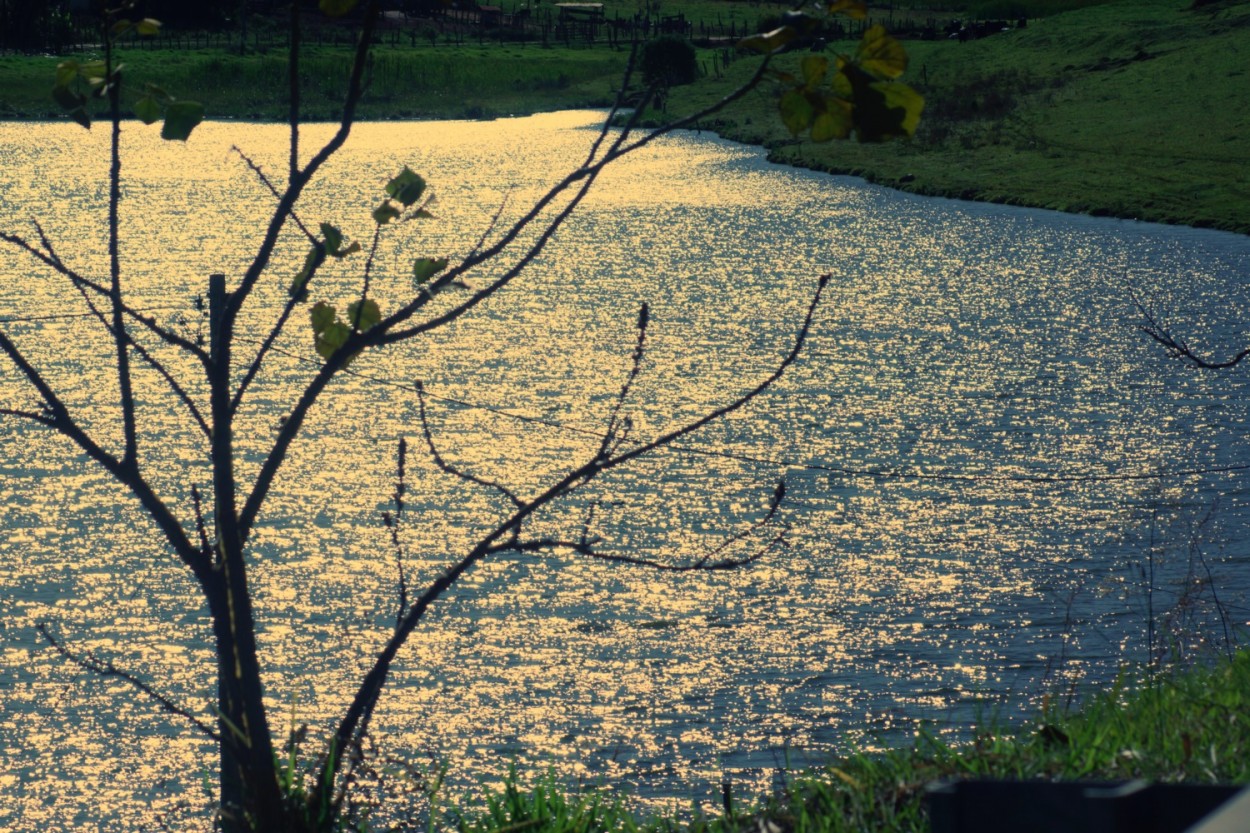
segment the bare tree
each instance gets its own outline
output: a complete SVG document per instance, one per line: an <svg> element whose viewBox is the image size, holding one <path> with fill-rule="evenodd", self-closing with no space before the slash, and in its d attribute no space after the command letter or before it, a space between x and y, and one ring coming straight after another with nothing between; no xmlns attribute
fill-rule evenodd
<svg viewBox="0 0 1250 833"><path fill-rule="evenodd" d="M394 512L386 517L400 566L394 626L337 723L317 766L303 781L284 771L262 681L265 652L260 646L248 562L258 516L312 410L356 356L420 340L456 321L518 279L534 262L608 165L674 130L695 124L740 98L768 77L770 57L801 33L802 20L746 42L765 54L748 82L718 102L656 130L638 131L639 115L615 107L579 165L559 179L515 222L486 229L478 246L458 263L422 257L412 265L417 287L406 300L384 313L373 292L379 240L407 220L428 216L426 180L407 168L387 183L370 244L348 243L337 228L323 223L315 234L296 211L302 194L327 161L347 141L363 91L378 2L369 2L365 13L338 128L304 165L300 163L299 4L291 4L289 162L282 186L244 155L256 175L270 188L276 203L256 253L239 275L214 275L208 284L208 339L190 337L142 312L128 295L119 254L122 168L122 79L111 48L114 38L128 31L152 33L156 21L107 18L105 59L97 64L64 63L58 71L57 96L76 121L91 124L82 84L107 101L110 142L107 279L98 279L76 269L37 223L35 239L4 232L0 240L53 272L79 297L110 348L98 372L116 381L121 436L109 436L70 405L15 337L0 330L0 349L27 385L30 404L0 410L10 420L63 435L139 503L182 569L192 576L211 619L218 691L215 713L206 721L160 692L158 684L71 645L44 626L39 631L63 657L96 674L123 680L213 740L220 748L220 819L223 830L304 831L333 829L340 821L366 734L398 654L432 605L475 565L504 553L561 552L661 571L728 570L748 564L785 541L779 516L785 484L775 487L762 515L728 536L722 546L679 563L610 551L594 536L591 515L565 537L533 532L535 517L602 475L700 430L765 393L800 356L828 276L819 279L787 353L769 373L699 417L655 436L636 436L629 414L631 390L644 369L649 321L647 306L639 310L632 362L593 453L568 461L564 473L528 493L447 462L425 416L425 390L418 384L422 440L435 465L446 474L500 496L507 510L427 588L411 590L402 570L406 447L402 443ZM816 140L851 134L876 140L912 130L919 107L892 80L900 71L898 46L875 27L860 54L839 69L852 92L835 92L826 58L804 58L803 77L775 76L788 87L781 114L796 133L810 130ZM322 360L296 397L283 408L283 419L253 478L243 481L236 446L240 416L278 340L307 305L315 350ZM157 492L151 475L167 461L141 441L140 425L152 414L136 394L132 376L137 365L156 372L201 436L202 461L185 473L187 487L176 504ZM295 226L309 245L302 269L291 283L285 303L266 310L257 289L270 277L281 231ZM148 123L164 116L166 138L184 139L201 119L197 104L175 101L157 88L148 88L133 108ZM354 255L363 260L353 302L342 312L324 302L309 304L324 263ZM267 330L257 335L240 323L244 309L267 316ZM163 351L181 355L195 368L191 378L158 356ZM355 2L322 0L323 10L345 13ZM857 6L836 0L830 10Z"/></svg>

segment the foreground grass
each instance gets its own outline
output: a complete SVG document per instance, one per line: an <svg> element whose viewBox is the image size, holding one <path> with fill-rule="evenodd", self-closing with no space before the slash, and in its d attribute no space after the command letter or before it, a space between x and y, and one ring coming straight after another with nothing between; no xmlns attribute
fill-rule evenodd
<svg viewBox="0 0 1250 833"><path fill-rule="evenodd" d="M1155 781L1205 783L1250 783L1250 651L1211 668L1154 677L1131 684L1127 676L1074 711L1048 705L1029 728L1008 733L991 727L981 730L972 743L951 744L929 734L919 736L911 749L851 756L828 767L797 775L786 793L762 805L726 816L701 816L685 822L670 818L640 818L628 812L620 800L598 792L569 796L548 781L527 791L511 784L475 811L447 815L445 825L469 833L596 831L686 831L690 833L743 833L760 830L880 833L921 833L929 828L924 798L928 784L947 779L1115 780L1141 778Z"/></svg>
<svg viewBox="0 0 1250 833"><path fill-rule="evenodd" d="M1117 0L1030 21L1027 27L976 41L907 41L911 64L904 79L926 94L926 109L915 141L884 146L795 144L778 121L772 97L762 92L709 126L726 137L771 148L774 160L833 172L860 174L876 182L914 192L1250 232L1250 111L1244 106L1250 82L1245 63L1250 49L1250 4L1220 1L1197 8L1175 0ZM730 67L725 80L682 89L672 96L669 111L680 114L707 102L750 71L745 60ZM800 52L782 57L782 67L798 63ZM835 44L830 51L851 52L854 44Z"/></svg>

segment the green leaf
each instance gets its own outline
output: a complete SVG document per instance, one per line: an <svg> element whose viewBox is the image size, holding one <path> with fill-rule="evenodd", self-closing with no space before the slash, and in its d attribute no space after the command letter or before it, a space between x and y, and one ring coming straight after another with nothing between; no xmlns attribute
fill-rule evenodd
<svg viewBox="0 0 1250 833"><path fill-rule="evenodd" d="M159 33L161 26L160 22L151 18L146 18L136 23L136 28L140 36L154 36Z"/></svg>
<svg viewBox="0 0 1250 833"><path fill-rule="evenodd" d="M134 114L145 124L150 125L159 119L161 115L161 107L151 95L145 95L136 102L134 106Z"/></svg>
<svg viewBox="0 0 1250 833"><path fill-rule="evenodd" d="M320 0L319 7L322 12L332 17L337 17L342 16L348 13L358 4L358 0Z"/></svg>
<svg viewBox="0 0 1250 833"><path fill-rule="evenodd" d="M351 334L351 330L342 322L335 320L323 330L316 334L315 343L315 349L322 358L328 359L340 348L345 344Z"/></svg>
<svg viewBox="0 0 1250 833"><path fill-rule="evenodd" d="M77 61L73 60L69 60L58 64L55 74L55 85L58 87L66 87L78 77L79 71L79 65Z"/></svg>
<svg viewBox="0 0 1250 833"><path fill-rule="evenodd" d="M107 71L107 66L104 61L91 61L78 65L77 70L78 74L85 78L104 78ZM123 65L118 65L114 70L115 73L121 69Z"/></svg>
<svg viewBox="0 0 1250 833"><path fill-rule="evenodd" d="M434 259L428 258L420 258L415 261L413 267L413 271L416 284L419 286L425 283L431 278L446 268L448 262L447 258Z"/></svg>
<svg viewBox="0 0 1250 833"><path fill-rule="evenodd" d="M423 208L419 208L410 216L414 219L434 219L435 215Z"/></svg>
<svg viewBox="0 0 1250 833"><path fill-rule="evenodd" d="M867 7L863 0L828 0L826 8L829 13L842 14L857 20L862 20L866 18L867 14Z"/></svg>
<svg viewBox="0 0 1250 833"><path fill-rule="evenodd" d="M378 225L383 225L388 223L400 216L400 212L389 200L385 200L381 205L372 212L372 217Z"/></svg>
<svg viewBox="0 0 1250 833"><path fill-rule="evenodd" d="M361 246L358 241L354 241L344 248L342 232L336 227L328 223L321 223L320 228L325 239L325 243L328 254L339 259L361 250Z"/></svg>
<svg viewBox="0 0 1250 833"><path fill-rule="evenodd" d="M812 122L810 135L813 142L824 142L836 139L845 139L850 135L853 125L852 108L849 102L835 97L826 97L824 101L825 109L817 115Z"/></svg>
<svg viewBox="0 0 1250 833"><path fill-rule="evenodd" d="M321 246L313 245L308 252L304 263L301 269L293 279L288 291L291 298L298 298L305 289L307 282L324 261L325 251ZM314 317L314 328L317 321Z"/></svg>
<svg viewBox="0 0 1250 833"><path fill-rule="evenodd" d="M800 64L805 84L809 87L814 87L820 84L829 66L829 61L826 57L808 55L801 60Z"/></svg>
<svg viewBox="0 0 1250 833"><path fill-rule="evenodd" d="M380 310L376 302L372 299L366 299L363 304L359 301L354 302L348 306L347 320L358 330L362 332L366 331L377 325L381 318Z"/></svg>
<svg viewBox="0 0 1250 833"><path fill-rule="evenodd" d="M387 194L398 201L405 207L411 206L420 199L426 188L426 183L425 179L406 166L402 172L388 183L385 188Z"/></svg>
<svg viewBox="0 0 1250 833"><path fill-rule="evenodd" d="M780 114L783 122L792 135L797 136L804 132L811 125L814 114L814 109L811 103L803 92L798 90L789 90L782 96L779 106Z"/></svg>
<svg viewBox="0 0 1250 833"><path fill-rule="evenodd" d="M91 123L90 118L85 108L81 106L70 111L68 114L73 120L85 128L90 129Z"/></svg>
<svg viewBox="0 0 1250 833"><path fill-rule="evenodd" d="M196 126L200 124L203 119L203 106L197 102L189 101L179 101L168 104L165 113L165 121L161 133L162 139L185 141Z"/></svg>
<svg viewBox="0 0 1250 833"><path fill-rule="evenodd" d="M70 89L66 86L62 86L58 85L53 88L52 95L55 101L65 110L71 110L82 107L86 101L85 96Z"/></svg>
<svg viewBox="0 0 1250 833"><path fill-rule="evenodd" d="M882 93L887 108L892 112L896 113L901 109L902 115L898 122L898 131L893 135L902 135L913 136L919 123L924 104L924 98L909 86L898 82L880 82L872 85L874 89Z"/></svg>
<svg viewBox="0 0 1250 833"><path fill-rule="evenodd" d="M892 79L898 77L905 71L908 61L906 52L902 44L888 34L882 25L874 25L864 33L857 51L856 62L861 69L880 78Z"/></svg>
<svg viewBox="0 0 1250 833"><path fill-rule="evenodd" d="M920 111L923 105L923 98L902 83L875 82L870 84L856 84L854 104L855 127L857 138L860 142L878 142L906 135L911 135L918 123Z"/></svg>
<svg viewBox="0 0 1250 833"><path fill-rule="evenodd" d="M337 251L342 242L342 235L340 230L331 224L327 223L320 223L320 229L324 238L327 249L332 252Z"/></svg>
<svg viewBox="0 0 1250 833"><path fill-rule="evenodd" d="M324 302L318 302L312 308L310 312L310 317L312 326L314 333L319 335L328 329L336 321L337 313L334 307Z"/></svg>

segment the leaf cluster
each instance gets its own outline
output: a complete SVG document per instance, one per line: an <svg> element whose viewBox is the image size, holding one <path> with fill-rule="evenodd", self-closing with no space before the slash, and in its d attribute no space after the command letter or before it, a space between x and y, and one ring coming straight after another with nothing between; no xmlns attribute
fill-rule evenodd
<svg viewBox="0 0 1250 833"><path fill-rule="evenodd" d="M145 37L155 36L160 30L160 22L150 18L135 21L119 17L104 27L107 60L79 62L71 59L58 64L52 96L73 120L89 130L91 126L91 118L87 108L88 98L107 98L120 92L124 64L112 65L111 49L118 39L130 33ZM161 134L163 139L185 141L204 116L202 104L192 101L179 101L156 84L144 84L144 93L133 105L134 115L148 125L164 118Z"/></svg>
<svg viewBox="0 0 1250 833"><path fill-rule="evenodd" d="M323 301L315 302L310 311L310 324L313 332L315 350L324 359L329 359L346 344L353 333L363 333L378 325L383 318L377 301L363 296L347 306L346 318L340 318L336 307ZM384 190L387 196L371 215L377 226L374 238L374 250L382 228L393 221L403 219L428 219L433 217L427 208L433 198L423 177L406 167L387 183ZM293 302L304 300L308 282L324 262L327 256L341 259L361 251L361 244L357 241L348 242L339 228L329 223L321 223L320 228L323 240L314 240L301 269L292 281L288 290ZM448 266L448 259L421 257L413 262L414 284L420 288Z"/></svg>
<svg viewBox="0 0 1250 833"><path fill-rule="evenodd" d="M908 57L903 45L878 24L865 30L854 56L839 55L833 61L821 55L804 56L798 74L772 69L771 74L785 89L779 101L780 118L794 137L806 134L817 143L854 136L861 142L880 142L914 135L924 103L922 95L897 80L907 68ZM783 18L783 25L775 30L745 38L739 46L769 55L788 49L817 29L820 19L804 12L789 12ZM830 0L824 10L862 19L866 10L857 0Z"/></svg>

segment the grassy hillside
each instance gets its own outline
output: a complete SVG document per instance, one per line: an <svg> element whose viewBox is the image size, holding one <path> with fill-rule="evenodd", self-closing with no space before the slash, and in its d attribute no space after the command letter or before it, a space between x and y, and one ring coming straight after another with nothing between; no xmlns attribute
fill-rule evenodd
<svg viewBox="0 0 1250 833"><path fill-rule="evenodd" d="M773 113L770 97L760 94L712 126L726 136L771 147L776 160L837 172L858 173L879 182L913 191L1250 232L1250 29L1250 3L1227 0L1193 8L1183 0L1120 0L1031 20L1027 27L975 41L907 41L911 63L906 79L925 94L928 103L915 141L885 147L794 144ZM680 113L714 97L717 85L707 84L674 94L669 110ZM728 81L746 75L746 61L731 66ZM799 54L783 56L782 66L798 61ZM850 43L832 45L831 50L852 51Z"/></svg>

